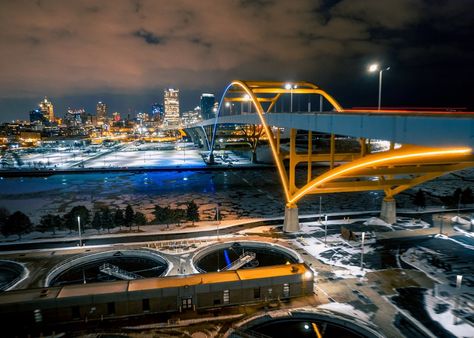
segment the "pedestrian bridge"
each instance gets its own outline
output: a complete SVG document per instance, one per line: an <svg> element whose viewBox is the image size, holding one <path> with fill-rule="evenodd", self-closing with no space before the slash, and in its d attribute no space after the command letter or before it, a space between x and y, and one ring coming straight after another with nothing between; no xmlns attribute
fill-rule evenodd
<svg viewBox="0 0 474 338"><path fill-rule="evenodd" d="M330 95L318 86L308 82L291 82L232 81L225 89L215 118L187 127L198 131L209 147L209 159L212 164L217 132L220 125L231 124L256 125L259 133L267 139L279 173L286 199L285 220L285 231L299 231L297 201L309 194L379 190L386 192L380 216L390 223L396 222L395 195L407 189L450 172L474 166L474 157L471 150L474 145L474 112L388 110L346 110ZM359 140L360 152L336 153L337 136L349 136ZM330 150L325 153L314 153L312 132L330 134ZM307 152L297 151L296 142L297 129L307 131ZM308 167L306 184L296 186L295 167L303 164ZM390 141L390 146L386 151L373 153L370 148L370 139ZM313 178L312 166L319 162L329 162L328 171ZM281 148L281 133L289 131L289 148ZM319 103L320 110L315 113L312 108ZM301 106L309 108L303 113ZM297 109L294 102L298 102Z"/></svg>

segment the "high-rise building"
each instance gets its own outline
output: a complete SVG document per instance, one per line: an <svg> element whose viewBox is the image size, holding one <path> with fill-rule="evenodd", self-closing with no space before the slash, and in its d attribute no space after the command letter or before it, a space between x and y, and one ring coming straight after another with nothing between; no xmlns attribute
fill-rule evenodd
<svg viewBox="0 0 474 338"><path fill-rule="evenodd" d="M68 108L68 109L64 117L64 121L67 126L76 126L74 127L80 126L86 123L87 119L85 110L81 108L80 109L76 109Z"/></svg>
<svg viewBox="0 0 474 338"><path fill-rule="evenodd" d="M164 91L164 122L165 126L172 127L178 127L180 123L180 118L179 95L179 89L173 89L169 89Z"/></svg>
<svg viewBox="0 0 474 338"><path fill-rule="evenodd" d="M215 113L213 111L214 106L215 102L215 98L214 94L207 93L203 93L201 96L200 102L201 112L202 119L205 120L210 119L215 117Z"/></svg>
<svg viewBox="0 0 474 338"><path fill-rule="evenodd" d="M188 125L197 123L201 121L202 121L201 114L201 110L199 106L197 106L191 111L183 112L182 117L182 122L184 125Z"/></svg>
<svg viewBox="0 0 474 338"><path fill-rule="evenodd" d="M30 123L31 123L43 124L48 121L45 118L45 117L40 109L36 109L29 112Z"/></svg>
<svg viewBox="0 0 474 338"><path fill-rule="evenodd" d="M46 120L50 122L54 122L54 111L52 103L45 97L44 100L39 103L40 110L42 113L45 119Z"/></svg>
<svg viewBox="0 0 474 338"><path fill-rule="evenodd" d="M151 115L152 113L151 119L156 122L161 123L163 122L164 116L164 109L163 105L158 103L154 103L151 107Z"/></svg>
<svg viewBox="0 0 474 338"><path fill-rule="evenodd" d="M96 112L97 120L102 122L106 119L107 115L107 105L104 103L100 101L97 104L96 108Z"/></svg>

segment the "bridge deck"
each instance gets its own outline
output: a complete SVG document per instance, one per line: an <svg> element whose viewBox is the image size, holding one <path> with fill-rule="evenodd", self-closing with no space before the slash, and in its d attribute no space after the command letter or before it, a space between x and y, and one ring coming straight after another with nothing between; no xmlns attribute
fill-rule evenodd
<svg viewBox="0 0 474 338"><path fill-rule="evenodd" d="M450 146L465 146L474 147L474 112L441 112L393 111L371 111L348 110L341 112L279 113L270 113L264 114L268 125L286 128L291 128L356 137L361 137L391 141L406 144L413 144L437 147ZM243 114L241 115L220 116L218 123L223 124L261 124L257 114ZM189 127L196 127L213 125L216 119L210 119Z"/></svg>

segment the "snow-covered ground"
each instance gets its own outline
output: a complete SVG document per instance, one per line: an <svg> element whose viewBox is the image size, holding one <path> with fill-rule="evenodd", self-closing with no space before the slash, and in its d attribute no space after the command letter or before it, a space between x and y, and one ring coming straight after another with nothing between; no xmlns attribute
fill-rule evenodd
<svg viewBox="0 0 474 338"><path fill-rule="evenodd" d="M339 234L335 234L333 235L328 235L326 239L326 246L323 238L306 237L306 238L301 237L292 241L294 245L301 248L317 259L333 267L338 267L342 269L333 268L333 272L337 277L348 278L360 277L371 271L371 270L365 268L361 269L360 265L356 266L349 263L352 256L361 254L361 243L354 242L350 244L350 243L343 240ZM364 246L364 254L370 253L374 249L370 245Z"/></svg>
<svg viewBox="0 0 474 338"><path fill-rule="evenodd" d="M16 156L11 156L10 164L2 169L11 169L15 168L28 169L58 169L83 168L100 168L173 167L202 167L206 166L200 151L190 142L185 143L181 142L147 143L138 144L133 142L115 145L111 147L92 145L80 147L71 147L37 148L15 153ZM248 157L239 156L230 151L215 151L216 163L235 166L251 164Z"/></svg>
<svg viewBox="0 0 474 338"><path fill-rule="evenodd" d="M458 318L453 314L453 310L456 308L454 303L445 299L442 301L438 298L432 296L429 292L425 292L424 298L425 308L432 320L438 322L445 329L450 332L457 337L474 337L474 326L464 322ZM447 306L441 311L435 310L440 303Z"/></svg>
<svg viewBox="0 0 474 338"><path fill-rule="evenodd" d="M323 304L318 306L318 309L322 309L329 310L335 312L340 313L347 316L355 317L363 321L368 322L369 322L370 318L370 314L366 312L363 312L354 308L352 305L344 303L332 302L331 303Z"/></svg>

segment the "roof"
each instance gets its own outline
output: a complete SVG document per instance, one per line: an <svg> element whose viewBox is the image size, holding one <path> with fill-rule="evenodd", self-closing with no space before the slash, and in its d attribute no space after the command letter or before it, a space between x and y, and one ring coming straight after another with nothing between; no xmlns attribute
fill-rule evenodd
<svg viewBox="0 0 474 338"><path fill-rule="evenodd" d="M245 269L237 270L236 272L241 280L247 280L263 278L279 277L294 274L304 274L307 270L304 264L287 264L283 265L279 265L275 266L263 267L252 269Z"/></svg>
<svg viewBox="0 0 474 338"><path fill-rule="evenodd" d="M304 274L307 270L304 264L284 264L286 265L269 266L250 269L243 269L227 271L188 275L186 276L174 276L158 278L136 280L130 281L128 291L133 291L174 287L190 286L204 284L208 284L239 281L243 280L247 280L285 276L295 274Z"/></svg>
<svg viewBox="0 0 474 338"><path fill-rule="evenodd" d="M59 293L57 298L75 297L82 296L101 294L116 293L127 292L127 282L120 281L118 282L96 283L72 285L64 286Z"/></svg>
<svg viewBox="0 0 474 338"><path fill-rule="evenodd" d="M129 291L134 291L152 289L158 289L174 287L178 287L195 285L239 281L239 276L233 271L225 271L221 272L218 272L180 276L164 277L160 278L146 279L134 280L129 282Z"/></svg>
<svg viewBox="0 0 474 338"><path fill-rule="evenodd" d="M231 282L243 281L267 278L280 277L291 275L302 275L309 270L303 263L298 264L289 264L237 270L196 274L180 276L161 277L128 281L122 281L72 285L56 287L10 291L0 294L0 304L10 304L34 301L40 299L64 299L70 297L90 296L119 293L123 293L156 289L175 288L207 284Z"/></svg>

